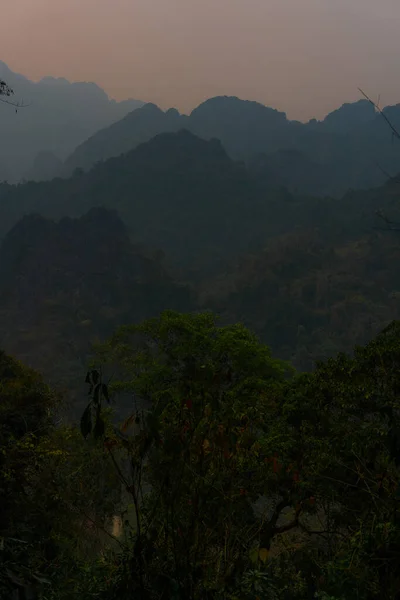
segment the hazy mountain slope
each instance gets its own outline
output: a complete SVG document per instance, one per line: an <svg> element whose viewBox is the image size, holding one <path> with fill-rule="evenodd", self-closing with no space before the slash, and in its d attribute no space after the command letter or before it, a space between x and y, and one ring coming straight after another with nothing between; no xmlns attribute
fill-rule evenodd
<svg viewBox="0 0 400 600"><path fill-rule="evenodd" d="M159 133L175 131L182 128L185 118L174 110L164 112L154 104L148 103L127 115L121 120L97 132L77 148L65 162L64 175L72 174L75 168L90 169L95 163L130 151L140 144L148 141Z"/></svg>
<svg viewBox="0 0 400 600"><path fill-rule="evenodd" d="M120 119L143 103L136 100L121 102L110 100L105 92L93 83L71 83L64 79L45 78L36 83L21 75L12 72L4 63L0 61L0 78L4 79L14 90L15 94L13 100L30 105L16 112L15 107L1 104L0 117L0 129L2 138L8 141L0 146L0 179L15 181L33 174L32 169L37 154L41 152L50 152L63 161L76 147L96 131Z"/></svg>
<svg viewBox="0 0 400 600"><path fill-rule="evenodd" d="M99 160L115 156L134 148L140 143L148 140L158 133L174 131L184 128L205 139L220 139L228 153L234 159L245 160L258 149L267 147L273 148L279 136L286 135L289 124L284 113L266 107L256 102L244 101L234 97L217 97L205 101L188 116L182 115L174 108L164 112L153 104L143 106L140 110L128 115L119 123L115 123L105 130L98 132L79 146L65 162L69 172L77 167L87 169Z"/></svg>
<svg viewBox="0 0 400 600"><path fill-rule="evenodd" d="M218 140L204 141L185 130L176 133L162 134L125 155L106 161L84 174L78 174L68 180L56 179L52 182L32 183L16 187L4 185L0 187L0 233L6 233L25 213L34 212L57 218L67 215L80 216L92 207L100 205L117 209L137 241L164 249L175 264L190 266L212 262L216 265L219 258L243 250L270 226L259 217L277 209L267 205L264 191L260 191L250 178L244 165L231 161Z"/></svg>
<svg viewBox="0 0 400 600"><path fill-rule="evenodd" d="M72 178L16 186L0 185L0 235L4 235L23 215L35 212L53 218L82 215L93 206L116 208L137 242L162 249L174 266L184 269L186 273L217 271L225 261L265 242L270 237L302 227L320 228L326 239L341 240L350 239L373 226L375 210L383 209L391 211L399 196L399 188L388 186L366 192L348 194L340 200L303 196L295 197L284 190L274 191L262 175L249 171L244 164L232 161L218 140L205 141L182 129L178 132L161 134L126 154L101 163L87 173L78 173Z"/></svg>
<svg viewBox="0 0 400 600"><path fill-rule="evenodd" d="M390 130L384 120L366 100L344 105L331 113L322 121L313 120L306 124L287 120L286 115L256 102L244 101L234 97L216 97L208 100L195 109L189 116L181 115L175 110L164 112L153 105L146 106L96 134L79 146L66 161L66 173L70 173L77 167L87 169L97 161L126 152L160 132L177 130L182 127L205 139L217 138L221 141L228 154L233 158L256 164L259 172L263 171L278 186L285 186L292 191L309 194L333 195L338 197L353 188L366 188L382 184L387 178L385 172L396 173L400 163L400 145L392 143ZM396 123L400 123L400 105L386 108L385 113ZM293 161L294 152L301 160Z"/></svg>
<svg viewBox="0 0 400 600"><path fill-rule="evenodd" d="M294 196L286 190L272 192L267 182L228 157L219 140L204 141L186 130L159 135L122 156L105 161L88 172L70 178L16 186L0 185L0 226L5 239L0 251L0 345L40 369L43 356L52 378L65 381L81 375L89 341L97 335L104 335L120 322L138 319L166 308L196 306L188 290L177 285L165 274L160 253L157 260L144 259L143 250L133 249L129 240L165 251L164 265L173 265L186 281L202 290L202 307L216 309L226 322L245 321L281 356L295 360L297 365L308 369L313 359L342 349L351 350L354 341L364 341L389 319L399 316L398 293L400 282L396 272L400 243L396 233L374 234L374 225L382 226L374 211L382 208L393 220L400 221L400 187L393 182L381 188L349 193L341 199ZM61 220L58 226L38 216L23 216L34 212ZM126 226L112 213L99 206L117 209Z"/></svg>
<svg viewBox="0 0 400 600"><path fill-rule="evenodd" d="M342 106L328 114L322 121L314 122L318 130L338 134L346 134L363 127L367 126L375 120L376 114L375 110L371 103L364 98L356 102L343 104Z"/></svg>
<svg viewBox="0 0 400 600"><path fill-rule="evenodd" d="M250 327L282 358L290 360L301 370L311 370L316 360L322 360L341 352L352 352L355 345L366 343L393 320L400 318L400 278L397 266L400 259L400 239L388 233L370 231L344 243L331 243L311 227L302 229L267 241L263 251L246 255L217 278L203 282L201 292L202 306L210 308L220 314L223 322L230 323L240 320Z"/></svg>
<svg viewBox="0 0 400 600"><path fill-rule="evenodd" d="M190 290L173 282L160 263L145 256L131 244L126 228L114 212L99 208L92 210L77 220L66 218L57 223L36 215L27 216L17 223L4 240L0 248L0 346L44 373L56 385L77 385L77 379L82 380L91 341L109 334L119 325L138 321L156 315L163 309L172 308L185 311L192 309L192 299Z"/></svg>
<svg viewBox="0 0 400 600"><path fill-rule="evenodd" d="M204 102L192 111L189 118L188 128L196 134L207 139L214 138L220 139L230 156L242 160L247 160L259 151L266 150L272 151L290 141L290 137L302 124L288 121L284 112L280 112L253 101L247 101L234 97L215 97Z"/></svg>

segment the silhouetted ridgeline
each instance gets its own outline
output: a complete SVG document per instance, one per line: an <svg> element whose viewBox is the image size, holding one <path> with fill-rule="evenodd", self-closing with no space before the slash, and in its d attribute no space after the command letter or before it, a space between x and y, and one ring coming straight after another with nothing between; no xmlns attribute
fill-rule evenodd
<svg viewBox="0 0 400 600"><path fill-rule="evenodd" d="M75 148L98 130L122 118L143 103L137 100L130 100L119 102L110 99L102 89L94 83L84 82L71 83L63 78L46 77L38 82L34 82L19 74L12 72L5 63L0 60L0 79L4 79L15 92L14 100L19 103L22 99L28 106L17 113L12 106L2 105L0 113L0 129L3 142L0 147L0 180L17 181L22 179L49 179L60 173L60 164Z"/></svg>
<svg viewBox="0 0 400 600"><path fill-rule="evenodd" d="M392 144L390 130L384 120L367 100L346 104L331 113L322 121L312 120L305 124L287 119L285 114L256 102L243 100L233 97L216 97L205 101L188 116L179 114L174 108L164 112L153 104L149 104L129 114L122 120L96 133L76 149L68 158L65 165L65 174L71 174L75 168L88 169L97 162L127 152L141 143L149 140L158 133L175 131L184 128L205 139L218 138L231 158L246 161L276 186L284 185L292 191L309 194L339 196L349 189L366 188L382 184L387 178L383 171L396 174L399 163L400 149L398 144ZM383 110L396 127L400 125L400 104Z"/></svg>

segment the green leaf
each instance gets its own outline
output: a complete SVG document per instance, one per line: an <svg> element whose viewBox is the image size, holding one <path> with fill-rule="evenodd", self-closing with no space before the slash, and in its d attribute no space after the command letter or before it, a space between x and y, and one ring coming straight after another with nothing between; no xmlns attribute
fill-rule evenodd
<svg viewBox="0 0 400 600"><path fill-rule="evenodd" d="M101 402L100 389L101 391L101 384L96 384L94 389L93 396L93 401L95 405L99 406Z"/></svg>
<svg viewBox="0 0 400 600"><path fill-rule="evenodd" d="M95 370L92 370L91 373L91 378L93 382L94 385L96 385L98 384L100 379L100 375L99 371Z"/></svg>
<svg viewBox="0 0 400 600"><path fill-rule="evenodd" d="M89 434L91 433L92 429L92 416L91 412L92 408L90 403L86 408L83 414L82 414L80 426L82 435L86 439Z"/></svg>
<svg viewBox="0 0 400 600"><path fill-rule="evenodd" d="M47 579L41 576L35 575L37 574L32 573L33 578L39 582L39 583L47 585L51 585L51 582Z"/></svg>
<svg viewBox="0 0 400 600"><path fill-rule="evenodd" d="M97 439L104 436L105 432L105 425L104 421L100 415L96 416L96 421L93 433L94 433L94 437Z"/></svg>
<svg viewBox="0 0 400 600"><path fill-rule="evenodd" d="M255 547L250 550L249 555L250 561L254 564L256 564L258 562L259 556L259 551L258 547Z"/></svg>
<svg viewBox="0 0 400 600"><path fill-rule="evenodd" d="M97 439L104 436L105 430L105 424L103 418L102 420L101 411L101 407L100 403L99 403L96 408L96 420L93 433L94 433L95 440L96 439Z"/></svg>
<svg viewBox="0 0 400 600"><path fill-rule="evenodd" d="M264 548L260 548L259 552L259 556L260 560L265 564L268 558L269 553L268 549Z"/></svg>
<svg viewBox="0 0 400 600"><path fill-rule="evenodd" d="M108 404L110 404L110 398L109 394L108 387L106 384L102 384L102 393L104 397Z"/></svg>

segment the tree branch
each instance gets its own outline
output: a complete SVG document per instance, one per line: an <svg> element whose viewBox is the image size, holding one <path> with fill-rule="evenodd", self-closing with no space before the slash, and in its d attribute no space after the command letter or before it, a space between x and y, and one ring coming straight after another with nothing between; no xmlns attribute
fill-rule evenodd
<svg viewBox="0 0 400 600"><path fill-rule="evenodd" d="M7 104L8 104L17 108L23 108L29 106L22 101L23 102L15 102L11 100L4 98L9 98L14 95L14 91L10 86L9 87L5 81L0 79L0 102Z"/></svg>
<svg viewBox="0 0 400 600"><path fill-rule="evenodd" d="M369 98L365 92L360 88L357 89L361 92L361 93L372 105L379 113L384 119L390 128L392 132L393 136L400 140L400 134L398 131L391 122L384 112L373 100Z"/></svg>
<svg viewBox="0 0 400 600"><path fill-rule="evenodd" d="M293 529L297 527L299 527L299 517L301 513L301 507L298 507L295 512L295 516L293 520L291 522L281 526L277 527L275 526L272 531L272 537L276 536L275 535L284 533Z"/></svg>

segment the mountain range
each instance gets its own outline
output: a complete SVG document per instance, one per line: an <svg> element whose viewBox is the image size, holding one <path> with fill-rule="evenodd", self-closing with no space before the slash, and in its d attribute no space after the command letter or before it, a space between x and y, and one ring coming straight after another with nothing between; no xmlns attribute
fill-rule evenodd
<svg viewBox="0 0 400 600"><path fill-rule="evenodd" d="M394 180L381 187L350 192L339 199L300 195L269 185L263 176L242 161L232 160L218 139L205 140L186 130L159 134L122 155L100 162L87 172L77 170L71 178L14 185L0 183L0 345L25 362L43 371L51 381L77 392L93 339L108 335L118 324L136 322L170 307L180 310L213 309L225 323L240 321L248 325L283 358L290 359L299 369L311 369L314 360L367 341L392 318L398 317L400 281L396 270L399 254L397 231L378 231L388 227L376 214L378 210L399 222L400 189Z"/></svg>
<svg viewBox="0 0 400 600"><path fill-rule="evenodd" d="M62 173L67 177L77 168L88 170L96 163L129 151L144 141L148 141L158 133L178 131L183 128L206 140L218 138L231 158L244 161L271 185L277 187L286 186L291 192L339 197L351 189L367 188L380 185L399 169L400 149L397 139L393 140L391 131L384 119L366 98L351 104L345 104L321 121L312 120L307 123L287 120L286 114L252 101L245 101L235 97L216 97L205 101L188 115L182 115L175 109L163 111L154 104L148 104L127 115L121 120L97 132L79 146L66 160ZM400 104L383 109L384 116L390 120L394 127L400 128Z"/></svg>
<svg viewBox="0 0 400 600"><path fill-rule="evenodd" d="M361 193L354 192L339 199L320 198L309 196L296 196L284 189L271 186L264 176L244 163L230 158L219 139L205 140L184 129L173 133L160 134L125 154L101 162L87 172L78 171L68 179L58 178L45 182L29 182L24 185L13 186L5 183L0 185L0 236L5 235L24 215L37 212L49 218L80 217L93 207L101 206L118 211L135 242L164 251L171 265L192 275L196 270L201 273L219 269L224 262L250 249L264 244L266 239L305 226L320 227L328 240L339 235L344 239L346 231L361 231L372 227L375 210L389 208L393 198L385 189Z"/></svg>
<svg viewBox="0 0 400 600"><path fill-rule="evenodd" d="M112 101L101 88L93 83L82 82L72 83L63 78L46 77L35 83L22 75L13 72L4 62L0 61L0 79L4 80L14 91L13 100L27 106L16 110L14 106L2 105L0 112L0 129L3 140L8 140L0 146L0 179L14 182L24 179L35 179L50 178L59 169L62 162L76 147L97 131L120 119L144 103L137 100L128 100L121 102Z"/></svg>
<svg viewBox="0 0 400 600"><path fill-rule="evenodd" d="M384 107L382 117L367 99L344 104L320 121L313 119L306 123L289 120L286 114L257 102L224 96L207 99L188 115L181 114L174 108L164 111L155 105L134 100L116 102L94 83L71 83L61 78L47 77L36 83L12 71L0 61L0 75L15 91L17 100L23 99L30 105L15 112L14 107L4 106L0 114L0 128L8 143L0 151L0 180L15 182L21 180L48 180L57 176L68 177L77 169L88 170L97 163L126 153L161 133L187 130L205 140L219 139L231 159L245 161L249 168L273 187L285 187L294 193L339 197L352 189L365 189L382 184L398 171L400 151L397 136L393 135L384 118L389 120L395 129L400 129L400 105Z"/></svg>
<svg viewBox="0 0 400 600"><path fill-rule="evenodd" d="M193 268L202 264L209 265L212 254L214 266L219 260L245 249L268 226L260 219L256 225L257 215L277 209L269 208L264 195L250 177L244 164L233 161L227 154L219 140L206 141L185 130L177 132L161 134L125 154L97 165L87 173L77 173L69 179L58 178L47 182L31 182L16 186L0 184L0 236L6 234L24 214L36 212L50 218L79 217L95 206L102 206L117 210L135 241L164 251L173 265L180 268Z"/></svg>

